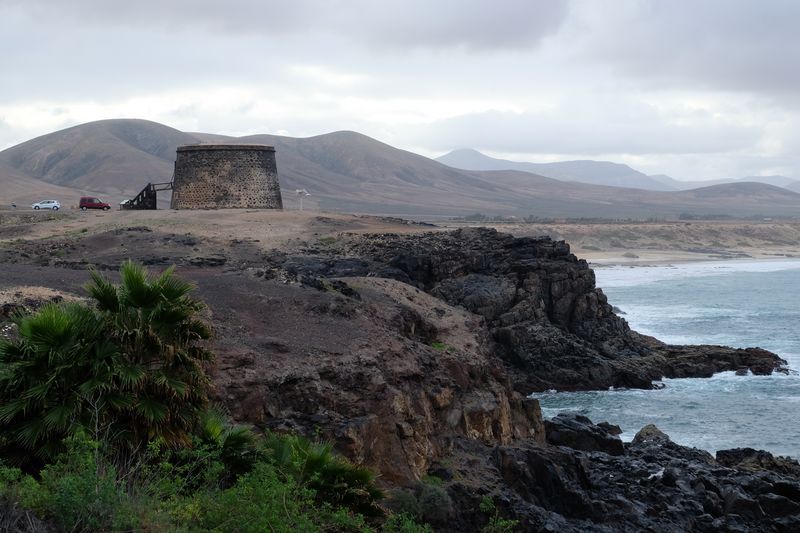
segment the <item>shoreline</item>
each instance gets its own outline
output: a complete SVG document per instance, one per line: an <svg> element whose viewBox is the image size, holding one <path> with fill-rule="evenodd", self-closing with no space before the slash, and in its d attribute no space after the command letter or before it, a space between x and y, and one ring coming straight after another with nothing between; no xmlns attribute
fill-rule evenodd
<svg viewBox="0 0 800 533"><path fill-rule="evenodd" d="M700 253L675 250L625 250L597 252L584 250L577 248L571 251L580 259L585 259L590 266L609 267L614 266L637 267L648 267L669 266L674 264L714 263L740 261L773 262L777 261L800 261L800 250L785 251L767 250L750 251L746 254L728 251L716 253Z"/></svg>
<svg viewBox="0 0 800 533"><path fill-rule="evenodd" d="M568 243L573 254L595 265L655 266L673 263L688 263L708 261L789 259L800 256L800 222L794 221L731 221L654 222L650 223L639 222L549 223L485 223L481 224L518 237L535 237L547 235L556 240L562 240ZM456 228L461 226L453 224L444 226Z"/></svg>

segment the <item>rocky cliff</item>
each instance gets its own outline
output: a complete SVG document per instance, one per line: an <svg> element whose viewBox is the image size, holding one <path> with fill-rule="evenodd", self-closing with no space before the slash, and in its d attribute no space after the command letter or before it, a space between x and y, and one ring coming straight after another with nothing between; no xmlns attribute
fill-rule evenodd
<svg viewBox="0 0 800 533"><path fill-rule="evenodd" d="M770 373L784 363L771 353L757 349L739 350L715 346L670 346L631 331L624 319L614 313L601 289L596 287L594 273L585 262L572 255L566 243L548 238L517 238L488 229L478 228L445 233L428 233L409 235L344 236L338 246L305 249L301 255L275 257L268 265L269 273L315 286L323 279L364 276L394 279L416 288L436 298L439 306L445 304L472 313L490 345L486 347L489 356L500 360L519 391L525 394L548 389L571 390L617 387L652 388L654 381L666 377L704 377L723 370L749 369L756 374Z"/></svg>
<svg viewBox="0 0 800 533"><path fill-rule="evenodd" d="M795 494L796 474L768 474L767 486L720 464L706 453L643 437L626 446L606 428L584 420L548 422L546 430L537 401L526 398L532 391L632 387L649 388L662 377L708 376L721 370L750 370L763 375L781 367L783 361L769 351L711 346L671 346L633 332L611 308L587 264L570 253L568 245L545 238L516 238L484 228L443 233L363 235L346 234L272 253L257 267L247 268L250 278L281 292L290 309L295 307L303 336L325 336L327 350L302 353L276 339L261 352L226 356L217 378L235 415L259 426L322 434L352 459L373 466L391 486L419 491L419 480L430 474L442 479L450 497L440 516L426 517L440 529L470 531L487 519L476 509L484 494L499 499L504 514L518 518L525 530L587 530L602 522L612 530L644 529L669 524L666 530L723 529L729 524L796 524L788 518L800 501ZM752 510L741 516L738 501Z"/></svg>
<svg viewBox="0 0 800 533"><path fill-rule="evenodd" d="M723 369L770 373L783 363L776 355L757 349L742 350L715 346L671 346L633 332L611 309L587 264L570 253L568 245L546 238L516 238L487 229L402 234L336 233L337 220L314 218L311 235L271 250L241 234L229 239L167 232L164 226L131 226L91 234L18 241L0 249L4 309L30 308L30 298L49 299L52 295L26 291L31 283L79 296L88 263L81 256L90 252L95 267L114 271L125 258L153 265L178 264L180 274L197 282L198 296L207 302L215 330L217 399L237 418L263 429L290 430L331 440L341 453L378 471L394 505L418 510L438 531L479 531L491 517L479 507L487 495L495 502L500 516L519 520L518 531L727 531L795 531L800 529L800 464L753 450L720 451L715 458L704 452L679 446L652 428L624 446L613 427L577 417L543 420L537 401L527 398L532 391L632 387L649 388L663 376L708 376Z"/></svg>

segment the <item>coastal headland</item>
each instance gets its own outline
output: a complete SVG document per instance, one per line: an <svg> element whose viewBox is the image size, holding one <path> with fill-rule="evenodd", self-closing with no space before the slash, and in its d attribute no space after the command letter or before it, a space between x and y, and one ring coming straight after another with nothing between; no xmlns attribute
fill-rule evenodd
<svg viewBox="0 0 800 533"><path fill-rule="evenodd" d="M377 471L389 494L418 494L426 479L434 478L448 496L427 520L440 531L478 531L487 520L478 508L483 496L492 496L502 515L517 520L524 531L688 531L793 531L800 528L800 463L747 448L710 453L676 444L652 425L642 429L630 444L620 441L616 427L573 414L544 420L531 392L549 390L591 390L611 387L652 388L663 377L707 377L726 369L761 374L784 370L784 361L766 350L703 346L673 346L636 333L612 310L586 261L575 256L564 239L578 243L579 249L611 254L657 249L654 234L635 239L622 227L568 230L548 225L500 231L490 228L442 228L398 219L311 212L222 210L35 214L9 211L0 212L0 307L3 317L53 300L81 298L89 267L114 274L127 258L157 269L176 264L177 273L195 283L214 329L216 399L239 421L264 429L295 432L328 440L345 456ZM697 232L698 248L760 251L769 254L794 254L797 236L770 244L755 229L747 242L736 227L701 229L677 223L660 241L694 242L674 232ZM3 322L2 335L13 335Z"/></svg>

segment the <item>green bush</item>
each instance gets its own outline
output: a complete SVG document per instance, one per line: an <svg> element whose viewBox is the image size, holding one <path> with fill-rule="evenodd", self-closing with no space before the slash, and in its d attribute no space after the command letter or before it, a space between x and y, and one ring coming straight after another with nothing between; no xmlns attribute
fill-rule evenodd
<svg viewBox="0 0 800 533"><path fill-rule="evenodd" d="M388 502L391 509L397 514L401 514L406 515L416 520L422 519L422 509L418 500L415 494L408 490L398 490L392 494L391 500Z"/></svg>
<svg viewBox="0 0 800 533"><path fill-rule="evenodd" d="M201 413L196 433L193 438L194 448L204 448L217 451L219 460L224 465L225 471L225 477L222 481L227 483L252 470L255 463L264 458L262 453L258 446L259 440L255 433L248 427L231 423L227 415L218 407L212 407Z"/></svg>
<svg viewBox="0 0 800 533"><path fill-rule="evenodd" d="M284 442L291 455L292 472L288 472L269 459L257 461L249 471L229 483L218 448L187 449L178 452L154 443L134 462L118 468L98 444L81 434L67 439L64 453L40 471L40 480L24 474L19 469L0 465L0 496L34 512L59 528L68 531L147 530L180 531L344 531L363 532L372 531L364 516L339 503L325 499L310 485L319 485L326 475L303 477L300 469L306 466L305 474L311 474L311 462L296 452L297 437L272 435L272 443ZM314 468L317 474L326 468Z"/></svg>
<svg viewBox="0 0 800 533"><path fill-rule="evenodd" d="M197 513L194 517L182 516L183 519L191 519L187 526L191 530L195 528L223 532L256 532L273 531L278 532L315 531L319 529L306 510L313 508L313 492L302 488L292 481L281 480L274 466L261 462L253 471L241 477L233 487L219 492L210 492L199 495L195 500Z"/></svg>
<svg viewBox="0 0 800 533"><path fill-rule="evenodd" d="M438 351L449 353L455 353L455 348L445 343L436 341L429 343L431 347Z"/></svg>
<svg viewBox="0 0 800 533"><path fill-rule="evenodd" d="M484 533L509 533L513 532L518 524L518 520L506 519L502 518L494 502L489 495L483 497L479 506L480 511L487 515L489 522L480 530Z"/></svg>
<svg viewBox="0 0 800 533"><path fill-rule="evenodd" d="M436 476L426 476L414 486L414 490L399 490L393 493L388 505L395 512L395 516L402 515L413 521L430 523L436 525L446 524L452 516L453 512L452 500L444 487L444 483L442 479Z"/></svg>
<svg viewBox="0 0 800 533"><path fill-rule="evenodd" d="M417 497L422 515L422 519L426 522L434 524L441 524L446 523L452 514L452 501L446 490L443 486L425 483L421 483L418 489Z"/></svg>
<svg viewBox="0 0 800 533"><path fill-rule="evenodd" d="M42 469L40 479L19 475L16 479L4 484L3 494L13 497L23 506L31 509L63 530L70 531L128 530L134 528L138 522L132 501L118 484L115 470L108 465L102 465L97 461L96 444L80 435L67 439L66 451L59 456L55 462Z"/></svg>
<svg viewBox="0 0 800 533"><path fill-rule="evenodd" d="M383 533L431 533L434 531L426 524L418 524L413 517L404 513L398 513L390 516L385 523L383 527Z"/></svg>

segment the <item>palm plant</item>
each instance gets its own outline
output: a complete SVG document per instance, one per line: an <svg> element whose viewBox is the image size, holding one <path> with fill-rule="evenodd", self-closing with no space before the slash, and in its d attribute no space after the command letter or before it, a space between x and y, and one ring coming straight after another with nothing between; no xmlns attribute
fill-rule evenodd
<svg viewBox="0 0 800 533"><path fill-rule="evenodd" d="M262 445L268 458L286 475L293 477L300 484L313 490L318 501L331 503L336 507L341 506L366 516L379 516L383 514L377 502L383 498L383 493L375 485L376 476L371 470L354 464L333 452L333 448L329 443L315 442L297 435L282 435L271 433L266 435Z"/></svg>
<svg viewBox="0 0 800 533"><path fill-rule="evenodd" d="M47 305L34 315L14 318L20 331L18 341L0 341L0 444L6 457L24 457L32 452L41 461L51 460L60 449L63 438L83 428L97 440L109 441L116 446L130 450L142 447L150 440L159 439L172 446L189 445L190 435L206 406L210 382L205 369L212 355L201 343L211 335L208 327L196 317L204 306L189 296L193 285L175 277L172 268L154 278L142 267L127 261L121 268L122 284L114 285L94 271L87 289L97 303L97 310L79 304Z"/></svg>
<svg viewBox="0 0 800 533"><path fill-rule="evenodd" d="M32 452L40 460L54 457L59 450L62 439L80 427L98 427L101 422L98 414L110 406L126 402L125 393L115 389L115 376L122 365L122 355L106 335L104 322L92 309L76 304L59 305L49 304L33 315L15 317L21 340L14 342L0 342L0 426L4 456L22 462Z"/></svg>
<svg viewBox="0 0 800 533"><path fill-rule="evenodd" d="M263 457L258 448L258 438L250 427L231 423L229 417L220 407L212 406L207 409L201 414L195 438L195 447L203 447L217 451L219 459L225 465L225 479L220 480L225 485L233 482L240 476L252 470L257 461Z"/></svg>
<svg viewBox="0 0 800 533"><path fill-rule="evenodd" d="M97 308L106 321L112 340L124 355L126 364L120 369L119 384L123 390L130 391L134 401L129 405L120 405L116 424L127 429L129 442L135 445L144 443L154 438L160 438L170 445L189 445L193 428L207 404L211 383L205 369L212 359L212 354L201 342L210 338L211 332L207 325L196 317L205 305L189 296L194 285L175 276L172 266L157 277L151 276L144 267L128 261L121 266L121 285L114 285L94 270L91 274L92 280L86 288L97 303Z"/></svg>

